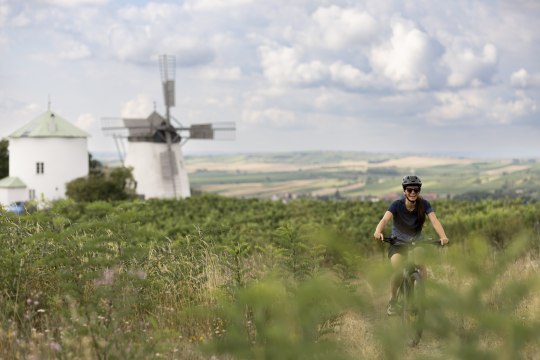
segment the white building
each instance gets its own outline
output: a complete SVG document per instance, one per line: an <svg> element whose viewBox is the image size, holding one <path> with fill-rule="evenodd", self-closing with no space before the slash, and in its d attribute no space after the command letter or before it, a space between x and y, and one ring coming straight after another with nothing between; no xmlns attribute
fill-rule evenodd
<svg viewBox="0 0 540 360"><path fill-rule="evenodd" d="M89 167L87 141L88 134L51 111L47 111L9 136L9 177L0 180L0 202L6 204L17 201L36 200L53 200L65 198L66 184L76 178L87 176L89 172Z"/></svg>
<svg viewBox="0 0 540 360"><path fill-rule="evenodd" d="M183 158L181 147L181 138L173 128L163 129L164 118L154 111L147 119L123 119L124 125L128 131L128 145L124 166L133 168L133 175L137 184L137 193L146 199L155 198L185 198L190 196L190 189L188 177ZM166 135L170 136L171 145L167 145Z"/></svg>

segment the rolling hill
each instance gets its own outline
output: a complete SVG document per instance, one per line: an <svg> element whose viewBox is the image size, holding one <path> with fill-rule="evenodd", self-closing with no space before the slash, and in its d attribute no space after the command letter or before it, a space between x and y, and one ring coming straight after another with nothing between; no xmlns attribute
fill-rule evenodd
<svg viewBox="0 0 540 360"><path fill-rule="evenodd" d="M469 198L510 196L515 197L538 198L540 185L540 162L535 159L477 159L409 154L405 155L364 153L358 152L296 152L285 153L191 156L185 157L192 188L197 191L221 194L226 196L266 198L317 197L322 198L339 197L377 200L395 197L401 191L400 186L401 176L412 172L422 177L424 181L424 196L431 199L446 198Z"/></svg>

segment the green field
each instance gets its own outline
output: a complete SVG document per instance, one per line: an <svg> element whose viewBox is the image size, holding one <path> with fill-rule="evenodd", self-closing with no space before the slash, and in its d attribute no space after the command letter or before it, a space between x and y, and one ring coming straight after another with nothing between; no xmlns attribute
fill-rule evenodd
<svg viewBox="0 0 540 360"><path fill-rule="evenodd" d="M538 269L540 264L540 203L516 200L438 201L433 203L453 246L424 253L429 272L425 304L428 309L424 332L419 347L408 349L400 320L385 315L391 271L384 246L373 239L373 230L388 204L384 202L298 200L287 202L202 195L180 200L76 203L62 200L45 209L20 216L0 211L0 359L157 359L220 360L243 359L267 360L298 359L537 359L540 353L540 305ZM425 235L434 236L433 228L426 224Z"/></svg>
<svg viewBox="0 0 540 360"><path fill-rule="evenodd" d="M364 199L386 199L394 197L400 192L400 181L402 176L409 173L415 173L424 179L424 194L431 199L462 197L468 198L485 197L512 197L539 198L540 180L540 163L535 159L513 159L507 160L455 158L409 155L391 155L345 152L304 152L299 153L187 157L186 162L192 188L199 191L231 196L264 198L293 196L312 197L329 197L339 193L340 197Z"/></svg>

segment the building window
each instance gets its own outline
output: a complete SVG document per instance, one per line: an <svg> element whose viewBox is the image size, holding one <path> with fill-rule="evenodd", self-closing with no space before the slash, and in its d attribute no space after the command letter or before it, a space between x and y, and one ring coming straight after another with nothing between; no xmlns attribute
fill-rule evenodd
<svg viewBox="0 0 540 360"><path fill-rule="evenodd" d="M34 200L35 198L35 190L33 189L29 189L29 200Z"/></svg>
<svg viewBox="0 0 540 360"><path fill-rule="evenodd" d="M36 165L36 173L39 174L44 174L44 163L42 162L37 162Z"/></svg>

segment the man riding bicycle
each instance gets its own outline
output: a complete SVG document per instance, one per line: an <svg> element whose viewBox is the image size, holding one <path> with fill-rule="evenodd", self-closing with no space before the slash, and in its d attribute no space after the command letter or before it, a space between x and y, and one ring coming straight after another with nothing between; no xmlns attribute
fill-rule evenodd
<svg viewBox="0 0 540 360"><path fill-rule="evenodd" d="M440 238L441 245L446 245L449 241L441 224L436 216L430 203L420 196L422 181L418 176L412 175L408 175L403 178L402 184L404 195L401 199L396 200L391 204L378 224L374 233L374 238L383 242L384 238L382 231L388 222L393 218L392 229L392 237L395 237L402 241L411 241L420 237L425 220L427 216ZM397 269L401 268L406 254L406 249L402 246L391 245L387 253L393 267ZM388 315L393 315L397 313L396 304L396 295L399 285L400 277L400 273L397 273L392 280L391 291L391 298L387 310Z"/></svg>

